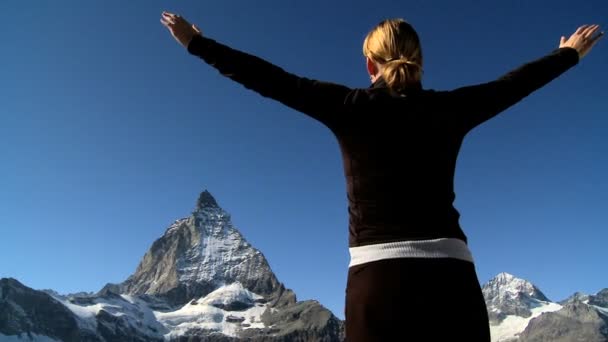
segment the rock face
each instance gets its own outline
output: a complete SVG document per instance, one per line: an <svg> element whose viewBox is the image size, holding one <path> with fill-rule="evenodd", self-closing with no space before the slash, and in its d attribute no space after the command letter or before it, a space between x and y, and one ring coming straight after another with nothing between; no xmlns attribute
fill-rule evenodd
<svg viewBox="0 0 608 342"><path fill-rule="evenodd" d="M602 290L595 295L588 296L589 300L588 304L597 306L599 307L608 308L608 288Z"/></svg>
<svg viewBox="0 0 608 342"><path fill-rule="evenodd" d="M577 292L570 297L558 303L550 301L538 288L529 282L506 273L501 273L482 287L490 319L490 325L493 342L508 342L581 341L608 341L608 305L607 300L608 289L603 290L594 295L587 295Z"/></svg>
<svg viewBox="0 0 608 342"><path fill-rule="evenodd" d="M603 342L608 341L608 310L603 314L597 308L579 301L575 301L566 305L559 311L544 314L536 318L532 319L524 331L520 334L520 341L527 342L567 342L574 341L597 342Z"/></svg>
<svg viewBox="0 0 608 342"><path fill-rule="evenodd" d="M100 341L93 333L81 328L70 310L46 293L28 288L12 278L0 279L0 334L7 335L20 335L25 338L32 338L36 336L44 336L61 341Z"/></svg>
<svg viewBox="0 0 608 342"><path fill-rule="evenodd" d="M96 294L84 293L63 296L51 290L38 291L27 288L11 278L0 281L0 336L42 337L50 341L309 341L342 341L344 337L343 323L316 301L297 302L295 294L278 281L262 253L248 243L231 222L229 214L220 207L214 197L207 191L203 191L198 198L192 215L175 221L145 254L133 275L121 284L108 284Z"/></svg>

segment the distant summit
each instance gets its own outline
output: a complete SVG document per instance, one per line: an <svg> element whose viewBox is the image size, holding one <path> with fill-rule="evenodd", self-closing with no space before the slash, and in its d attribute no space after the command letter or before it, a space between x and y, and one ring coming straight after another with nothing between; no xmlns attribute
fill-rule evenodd
<svg viewBox="0 0 608 342"><path fill-rule="evenodd" d="M531 283L523 279L518 278L508 273L504 272L497 275L486 284L482 288L491 323L498 324L502 322L510 315L514 315L519 317L528 318L533 315L532 309L543 303L549 303L549 299L535 286Z"/></svg>
<svg viewBox="0 0 608 342"><path fill-rule="evenodd" d="M197 201L195 210L200 211L206 209L218 209L219 207L218 203L209 191L205 189L199 196L198 200Z"/></svg>
<svg viewBox="0 0 608 342"><path fill-rule="evenodd" d="M543 301L550 301L538 288L528 281L516 277L511 274L504 272L502 272L489 281L483 288L485 298L502 299L510 298L514 299L518 297L522 298L524 296L528 298Z"/></svg>

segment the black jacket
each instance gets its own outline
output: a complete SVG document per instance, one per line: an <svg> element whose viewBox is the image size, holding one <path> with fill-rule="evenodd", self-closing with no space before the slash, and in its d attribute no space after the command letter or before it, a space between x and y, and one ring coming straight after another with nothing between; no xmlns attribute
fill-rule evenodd
<svg viewBox="0 0 608 342"><path fill-rule="evenodd" d="M343 85L304 78L290 73L260 58L231 48L206 37L196 36L188 46L188 52L201 58L225 76L264 96L278 101L321 122L335 134L341 149L347 189L349 220L349 243L351 247L383 242L451 237L468 241L459 224L459 213L453 206L454 199L453 182L457 156L464 137L470 130L513 105L578 63L579 54L574 48L561 48L518 68L491 82L444 91L415 87L404 96L390 92L382 79L368 88L350 88Z"/></svg>

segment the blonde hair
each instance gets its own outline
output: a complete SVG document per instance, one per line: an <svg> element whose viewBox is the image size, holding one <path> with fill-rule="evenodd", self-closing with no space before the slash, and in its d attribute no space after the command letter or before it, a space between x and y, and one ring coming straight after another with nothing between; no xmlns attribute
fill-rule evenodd
<svg viewBox="0 0 608 342"><path fill-rule="evenodd" d="M422 74L422 52L418 35L412 26L403 19L398 18L396 19L388 19L381 22L369 32L364 41L363 46L363 55L382 66L382 76L388 87L397 92L402 92L408 88L416 85L420 83Z"/></svg>

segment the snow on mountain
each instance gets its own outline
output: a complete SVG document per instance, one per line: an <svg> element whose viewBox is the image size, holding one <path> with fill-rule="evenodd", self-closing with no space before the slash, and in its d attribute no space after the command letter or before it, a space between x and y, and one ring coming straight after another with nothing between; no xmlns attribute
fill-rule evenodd
<svg viewBox="0 0 608 342"><path fill-rule="evenodd" d="M594 305L592 306L596 309L604 316L608 319L608 307L602 307Z"/></svg>
<svg viewBox="0 0 608 342"><path fill-rule="evenodd" d="M575 293L566 299L562 301L558 302L563 305L577 301L583 302L586 303L589 301L589 295L579 292L575 292Z"/></svg>
<svg viewBox="0 0 608 342"><path fill-rule="evenodd" d="M268 309L268 304L256 303L254 301L263 299L263 297L244 289L240 283L235 283L220 288L200 299L194 300L174 312L155 312L156 318L171 331L165 337L169 339L185 335L191 330L205 330L209 332L218 332L231 337L237 337L240 331L253 328L266 328L261 319L262 314Z"/></svg>
<svg viewBox="0 0 608 342"><path fill-rule="evenodd" d="M89 339L91 331L81 328L71 311L47 293L29 288L12 278L2 278L0 282L0 334L5 335L2 339L16 339L29 340L54 339L60 341L68 339L77 340L96 341Z"/></svg>
<svg viewBox="0 0 608 342"><path fill-rule="evenodd" d="M156 318L154 313L143 300L127 295L111 295L100 297L73 297L66 299L59 297L54 298L61 303L71 311L77 317L80 328L94 332L98 330L99 325L109 320L114 322L119 321L122 326L137 331L139 335L146 336L158 339L168 331Z"/></svg>
<svg viewBox="0 0 608 342"><path fill-rule="evenodd" d="M546 302L539 302L539 306L531 309L531 315L528 317L523 317L515 315L509 315L498 324L496 325L490 325L492 341L495 342L504 342L517 340L519 334L524 331L532 319L539 316L544 313L558 311L563 307L559 304Z"/></svg>
<svg viewBox="0 0 608 342"><path fill-rule="evenodd" d="M219 288L206 296L192 301L177 310L164 312L152 310L144 300L128 295L121 295L92 298L76 298L66 299L59 297L55 298L78 317L81 328L95 332L98 328L100 315L107 315L121 321L123 326L136 330L140 336L147 336L153 339L163 339L168 340L182 336L194 330L204 330L208 332L217 332L229 336L236 337L241 330L255 328L266 328L261 319L262 314L269 308L263 297L247 290L239 283L234 283Z"/></svg>
<svg viewBox="0 0 608 342"><path fill-rule="evenodd" d="M203 304L215 306L221 308L240 307L244 307L244 308L252 306L257 302L263 301L264 297L251 292L243 287L240 283L238 282L225 286L219 288L200 300L198 301Z"/></svg>
<svg viewBox="0 0 608 342"><path fill-rule="evenodd" d="M197 227L201 229L200 239L195 242L177 261L179 278L179 282L201 282L236 278L240 274L244 274L251 279L261 277L261 273L266 271L263 267L257 268L251 267L250 260L255 260L256 256L261 256L261 252L253 248L231 224L229 215L220 208L204 208L196 211L194 215ZM178 230L174 229L169 234Z"/></svg>

